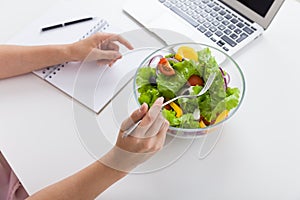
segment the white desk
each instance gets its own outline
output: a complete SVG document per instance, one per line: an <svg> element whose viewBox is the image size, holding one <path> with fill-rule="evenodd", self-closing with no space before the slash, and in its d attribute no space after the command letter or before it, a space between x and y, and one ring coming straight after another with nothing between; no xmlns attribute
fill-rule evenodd
<svg viewBox="0 0 300 200"><path fill-rule="evenodd" d="M265 34L236 55L234 57L245 73L247 86L245 99L240 110L226 125L220 140L210 155L201 161L197 156L200 141L195 141L183 156L164 169L144 174L131 174L107 190L99 199L250 199L300 199L299 187L300 183L300 136L298 127L300 106L299 61L299 55L298 47L300 43L299 34L300 2L296 0L286 0L281 10ZM71 99L50 85L31 74L30 74L18 77L0 81L0 148L23 183L28 192L32 193L75 172L91 163L95 160L84 147L79 139L74 114L74 109L89 117L95 117L98 122L102 122L104 131L110 129L109 123L111 119L105 117L112 114L111 105L98 116L93 115L77 104L73 104ZM15 1L10 1L1 6L1 20L1 33L0 42L4 42L36 17L40 16L44 9L56 1L44 1L38 2L30 0L25 2L23 6L15 6L21 2ZM97 10L105 16L113 23L121 21L124 30L139 27L121 12L122 2L115 8L113 17L110 11L113 3L107 0L103 6L99 0L85 2L85 7ZM190 145L187 140L173 144L179 148ZM287 35L286 28L292 30L291 35ZM130 91L131 86L123 91ZM161 158L169 156L160 154Z"/></svg>

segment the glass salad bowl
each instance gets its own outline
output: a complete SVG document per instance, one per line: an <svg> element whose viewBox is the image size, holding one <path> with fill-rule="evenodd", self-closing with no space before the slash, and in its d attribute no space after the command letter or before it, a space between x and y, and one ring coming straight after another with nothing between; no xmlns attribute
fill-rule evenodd
<svg viewBox="0 0 300 200"><path fill-rule="evenodd" d="M195 95L200 92L211 74L215 72L215 77L213 82L209 89L202 95L196 98L181 98L169 104L162 108L162 115L171 123L167 134L185 138L202 136L208 133L221 130L224 123L234 115L241 105L245 92L245 81L243 73L237 63L229 56L226 53L208 45L197 43L178 43L158 49L146 57L138 67L134 77L134 93L136 101L140 104L146 102L150 108L154 102L158 97L163 96L166 101L171 99L180 95Z"/></svg>

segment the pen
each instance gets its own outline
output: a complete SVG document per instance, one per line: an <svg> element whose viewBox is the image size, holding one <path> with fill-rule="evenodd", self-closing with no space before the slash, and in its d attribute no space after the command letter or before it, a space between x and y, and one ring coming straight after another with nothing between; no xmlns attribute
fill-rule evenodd
<svg viewBox="0 0 300 200"><path fill-rule="evenodd" d="M92 17L86 17L88 18L84 18L72 21L67 22L60 24L58 24L42 28L41 31L46 31L54 29L59 28L66 26L67 26L79 23L92 20L94 18Z"/></svg>

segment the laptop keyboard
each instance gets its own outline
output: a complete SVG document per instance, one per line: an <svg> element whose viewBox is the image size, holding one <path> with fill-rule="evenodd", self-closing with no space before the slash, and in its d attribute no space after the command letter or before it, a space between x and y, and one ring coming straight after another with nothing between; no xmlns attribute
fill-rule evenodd
<svg viewBox="0 0 300 200"><path fill-rule="evenodd" d="M242 19L238 17L223 6L216 2L212 0L160 0L158 1L185 20L199 31L209 38L219 46L223 48L225 51L229 51L228 47L233 47L244 40L256 30L255 28L251 26L246 22Z"/></svg>

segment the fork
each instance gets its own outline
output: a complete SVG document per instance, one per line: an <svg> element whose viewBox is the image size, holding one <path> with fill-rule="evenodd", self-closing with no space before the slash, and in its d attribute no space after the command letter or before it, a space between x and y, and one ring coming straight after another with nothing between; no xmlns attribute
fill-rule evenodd
<svg viewBox="0 0 300 200"><path fill-rule="evenodd" d="M162 108L168 104L180 98L196 98L204 94L211 86L215 78L216 74L217 73L212 73L207 80L206 83L203 88L198 94L194 95L181 95L174 98L162 104L161 108ZM130 135L140 123L142 120L142 119L138 121L135 124L125 131L122 137L123 138L124 138Z"/></svg>
<svg viewBox="0 0 300 200"><path fill-rule="evenodd" d="M211 86L215 78L216 74L214 73L212 74L210 74L209 78L208 78L204 87L203 88L198 94L194 95L181 95L171 99L172 100L166 101L166 102L162 104L162 108L163 107L172 102L180 98L196 98L204 94Z"/></svg>

